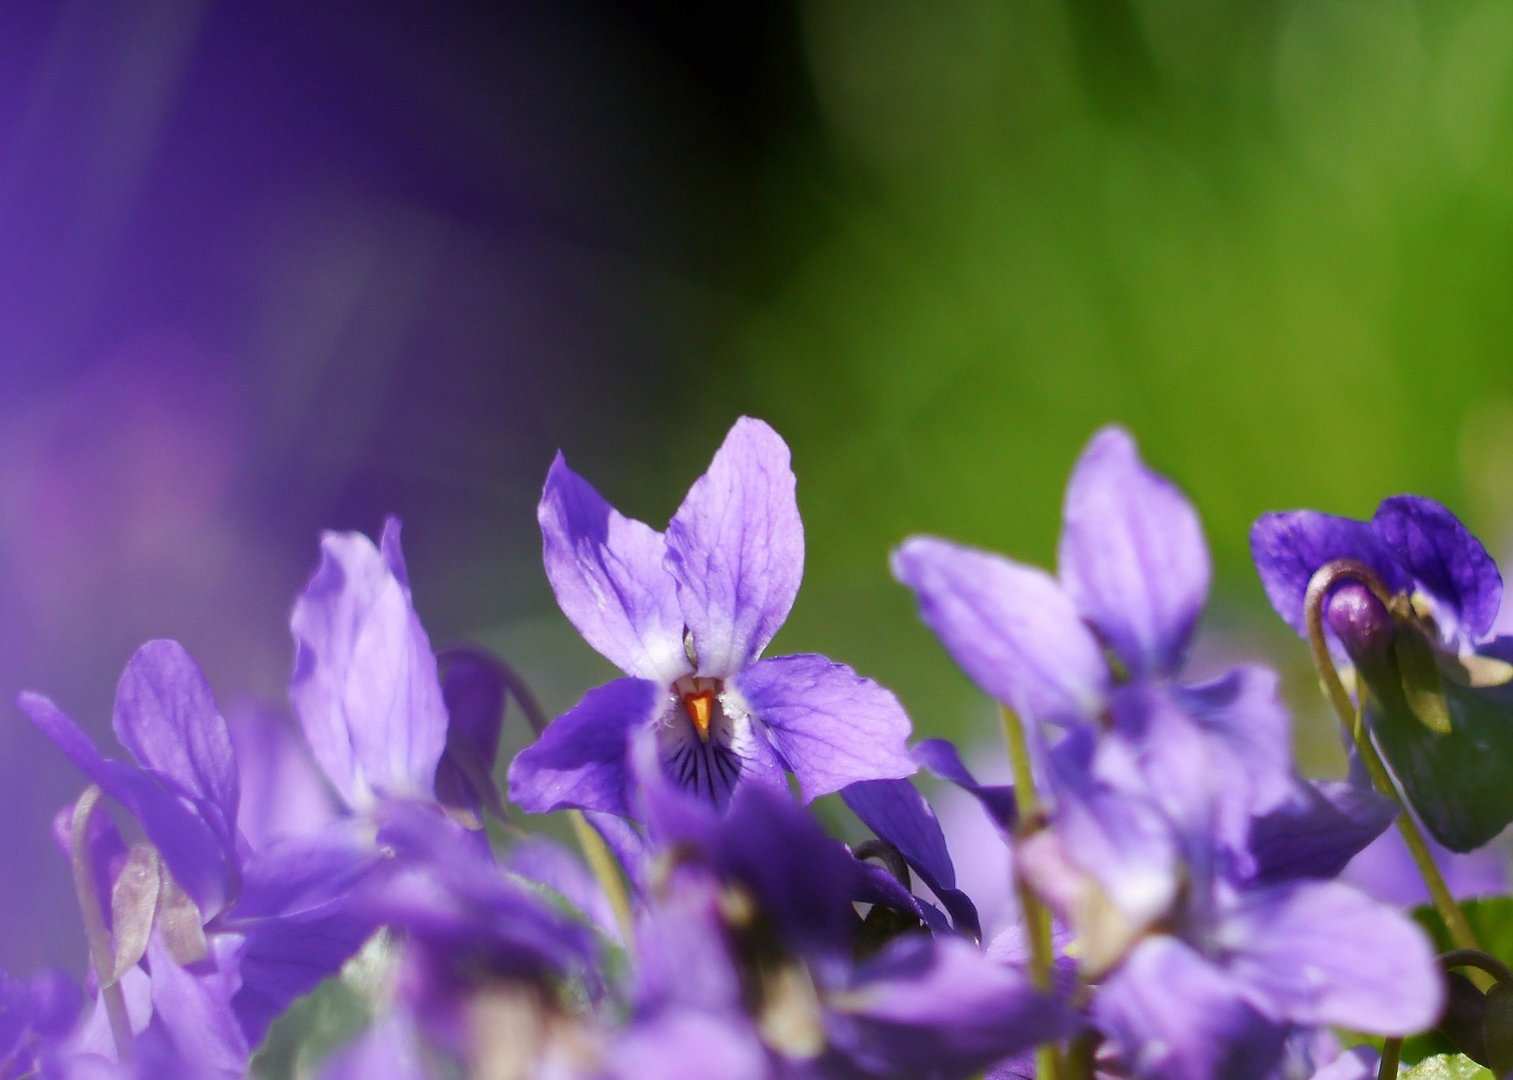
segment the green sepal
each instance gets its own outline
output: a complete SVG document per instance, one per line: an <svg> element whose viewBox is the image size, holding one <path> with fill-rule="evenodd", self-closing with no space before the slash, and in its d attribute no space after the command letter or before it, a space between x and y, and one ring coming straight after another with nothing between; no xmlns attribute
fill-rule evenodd
<svg viewBox="0 0 1513 1080"><path fill-rule="evenodd" d="M1416 669L1408 675L1400 661L1356 672L1366 690L1366 720L1390 769L1419 818L1436 840L1453 851L1466 852L1482 846L1513 820L1513 685L1480 690L1436 675L1432 679ZM1426 658L1409 645L1407 654L1415 665ZM1397 634L1397 643L1416 635L1420 643L1428 643L1414 631ZM1404 688L1413 685L1412 699Z"/></svg>
<svg viewBox="0 0 1513 1080"><path fill-rule="evenodd" d="M1393 638L1393 650L1403 697L1413 715L1429 730L1440 735L1450 734L1451 723L1434 646L1414 625L1399 623Z"/></svg>

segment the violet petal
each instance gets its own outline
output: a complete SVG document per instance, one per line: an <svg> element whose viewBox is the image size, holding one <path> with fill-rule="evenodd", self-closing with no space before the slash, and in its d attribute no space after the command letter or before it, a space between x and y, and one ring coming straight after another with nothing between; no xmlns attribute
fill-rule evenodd
<svg viewBox="0 0 1513 1080"><path fill-rule="evenodd" d="M1238 985L1182 942L1163 934L1144 940L1102 986L1092 1005L1095 1023L1116 1044L1130 1073L1145 1080L1211 1080L1214 1076L1234 1080L1261 1080L1270 1075L1282 1052L1285 1025L1267 1020L1245 1000Z"/></svg>
<svg viewBox="0 0 1513 1080"><path fill-rule="evenodd" d="M1421 586L1451 610L1454 624L1470 639L1478 639L1489 633L1501 603L1502 581L1497 566L1481 543L1445 506L1427 498L1405 495L1383 500L1370 523L1385 545Z"/></svg>
<svg viewBox="0 0 1513 1080"><path fill-rule="evenodd" d="M667 529L668 568L675 577L684 620L691 634L700 674L728 678L758 656L787 617L796 596L803 571L804 541L787 446L771 427L759 420L743 416L733 425L704 475L695 481Z"/></svg>
<svg viewBox="0 0 1513 1080"><path fill-rule="evenodd" d="M766 726L779 753L797 778L806 801L836 791L855 781L910 776L918 769L907 748L911 723L893 694L878 684L855 673L851 668L812 653L762 660L739 673L731 683L752 716Z"/></svg>
<svg viewBox="0 0 1513 1080"><path fill-rule="evenodd" d="M546 573L562 611L590 645L627 674L668 685L689 669L683 646L683 619L675 583L666 568L666 541L662 535L640 521L621 516L588 482L572 471L560 453L552 464L538 510Z"/></svg>
<svg viewBox="0 0 1513 1080"><path fill-rule="evenodd" d="M155 640L142 645L128 662L118 685L114 710L114 729L118 739L143 766L172 777L196 802L228 852L234 852L239 795L239 778L236 758L230 735L200 668L180 644L169 640Z"/></svg>
<svg viewBox="0 0 1513 1080"><path fill-rule="evenodd" d="M445 746L447 719L434 656L397 567L397 524L391 519L384 531L385 554L361 533L325 533L320 565L296 603L290 623L298 647L289 696L317 761L350 807L366 811L378 796L431 798L436 767Z"/></svg>
<svg viewBox="0 0 1513 1080"><path fill-rule="evenodd" d="M1306 634L1304 603L1307 586L1314 573L1332 560L1351 559L1362 561L1376 573L1390 594L1406 592L1412 582L1369 523L1307 510L1266 513L1253 524L1250 536L1251 553L1268 599L1280 617L1299 634Z"/></svg>
<svg viewBox="0 0 1513 1080"><path fill-rule="evenodd" d="M535 743L521 751L510 765L508 776L511 799L529 813L544 813L572 806L629 816L627 751L631 735L650 726L666 707L667 693L664 687L644 679L625 678L592 690L574 707L551 723Z"/></svg>
<svg viewBox="0 0 1513 1080"><path fill-rule="evenodd" d="M1443 1002L1444 988L1431 945L1424 931L1406 916L1345 884L1312 881L1247 892L1236 909L1226 914L1216 936L1229 955L1226 966L1232 977L1268 999L1277 1015L1302 1025L1334 1025L1374 1034L1407 1036L1433 1025Z"/></svg>
<svg viewBox="0 0 1513 1080"><path fill-rule="evenodd" d="M1098 432L1080 457L1066 492L1063 530L1058 551L1059 575L1075 605L1135 676L1173 674L1180 667L1187 644L1208 592L1211 568L1201 526L1193 507L1174 485L1145 466L1128 432L1113 426Z"/></svg>
<svg viewBox="0 0 1513 1080"><path fill-rule="evenodd" d="M1108 686L1108 669L1098 643L1059 584L1043 571L1023 566L996 555L928 537L910 538L892 554L894 576L916 593L922 618L970 678L991 697L1012 707L1029 721L1076 724L1098 714Z"/></svg>

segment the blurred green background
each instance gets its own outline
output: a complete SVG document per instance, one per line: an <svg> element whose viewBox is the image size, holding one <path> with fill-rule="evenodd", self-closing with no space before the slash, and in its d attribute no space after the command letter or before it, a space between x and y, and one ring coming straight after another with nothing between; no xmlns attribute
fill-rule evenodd
<svg viewBox="0 0 1513 1080"><path fill-rule="evenodd" d="M1304 506L1367 517L1380 497L1409 490L1453 506L1495 550L1513 525L1513 308L1513 8L1501 3L1028 0L1018 3L839 0L802 5L795 14L802 67L791 71L813 108L765 146L753 191L755 249L727 247L718 289L706 279L667 286L717 328L686 358L664 421L668 445L650 472L615 476L605 461L575 460L621 506L661 525L736 413L763 415L792 443L809 542L806 587L774 651L824 650L895 686L924 732L966 732L985 709L912 615L910 598L887 575L887 551L910 532L935 532L1051 565L1063 485L1080 446L1104 422L1127 424L1154 466L1176 477L1201 510L1216 562L1214 607L1204 625L1220 657L1260 653L1283 669L1300 711L1322 724L1301 644L1276 628L1248 562L1247 527L1261 511ZM745 259L768 268L742 280Z"/></svg>

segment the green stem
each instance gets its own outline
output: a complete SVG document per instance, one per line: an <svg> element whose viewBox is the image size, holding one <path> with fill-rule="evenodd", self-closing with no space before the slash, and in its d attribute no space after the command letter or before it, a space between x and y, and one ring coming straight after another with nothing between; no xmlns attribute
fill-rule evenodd
<svg viewBox="0 0 1513 1080"><path fill-rule="evenodd" d="M603 839L580 811L572 810L567 812L578 842L590 867L609 901L627 951L632 948L634 926L630 902L615 858Z"/></svg>
<svg viewBox="0 0 1513 1080"><path fill-rule="evenodd" d="M114 946L100 902L90 858L88 828L102 795L99 786L90 785L78 799L73 810L70 831L70 850L73 880L88 944L91 961L120 1062L131 1061L133 1037L124 995L120 984L113 979L115 966Z"/></svg>
<svg viewBox="0 0 1513 1080"><path fill-rule="evenodd" d="M1037 795L1024 725L1016 713L1006 706L1000 706L1006 741L1013 770L1016 813L1016 837L1038 826L1041 810ZM1036 990L1049 991L1052 986L1054 956L1051 915L1046 907L1026 884L1020 875L1016 874L1015 887L1026 924L1030 950L1030 979ZM1061 1057L1056 1042L1039 1045L1036 1051L1036 1074L1039 1080L1060 1080L1063 1074Z"/></svg>
<svg viewBox="0 0 1513 1080"><path fill-rule="evenodd" d="M1341 582L1352 581L1366 587L1385 608L1390 599L1371 568L1355 560L1341 559L1326 564L1312 575L1305 594L1304 611L1308 642L1315 665L1335 713L1354 744L1376 789L1399 805L1397 824L1405 843L1455 946L1462 949L1479 949L1474 933L1448 888L1411 813L1406 808L1371 739L1364 720L1364 701L1352 702L1329 653L1323 627L1323 607L1329 593Z"/></svg>
<svg viewBox="0 0 1513 1080"><path fill-rule="evenodd" d="M1394 1080L1398 1077L1403 1039L1399 1037L1385 1039L1383 1046L1377 1076L1378 1080Z"/></svg>

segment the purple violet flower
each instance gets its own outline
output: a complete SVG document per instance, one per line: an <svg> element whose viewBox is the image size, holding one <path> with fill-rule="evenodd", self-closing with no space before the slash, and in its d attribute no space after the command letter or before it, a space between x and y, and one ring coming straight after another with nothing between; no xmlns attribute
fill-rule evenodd
<svg viewBox="0 0 1513 1080"><path fill-rule="evenodd" d="M128 663L118 687L114 713L114 733L138 762L136 766L104 757L82 731L47 698L26 692L19 700L23 710L85 776L139 820L147 841L128 850L105 817L93 816L89 851L69 851L72 858L89 860L114 939L115 980L133 972L148 1017L180 1054L209 1071L236 1075L274 1017L352 955L373 927L354 918L345 904L352 890L375 866L375 855L340 825L252 850L238 831L239 771L230 734L201 671L186 651L174 641L150 641Z"/></svg>
<svg viewBox="0 0 1513 1080"><path fill-rule="evenodd" d="M362 533L326 533L321 539L321 563L295 604L290 622L297 649L289 696L316 759L346 804L357 812L369 811L381 797L434 801L435 774L447 742L447 713L434 653L412 605L407 570L400 544L400 523L393 517L386 520L378 547Z"/></svg>
<svg viewBox="0 0 1513 1080"><path fill-rule="evenodd" d="M1176 682L1208 584L1208 560L1195 512L1171 484L1144 467L1128 434L1108 428L1095 436L1074 471L1066 499L1060 580L997 556L922 537L907 541L894 556L895 573L918 594L923 617L974 681L1029 722L1031 756L1050 809L1043 825L1030 824L1015 842L1015 868L1074 934L1080 976L1093 990L1089 1013L1129 1073L1146 1078L1266 1077L1292 1029L1332 1023L1397 1034L1419 1030L1434 1020L1443 993L1427 940L1407 918L1345 886L1313 880L1325 863L1333 871L1390 820L1367 796L1353 801L1305 784L1292 771L1287 715L1276 701L1274 675L1248 666L1196 687ZM1328 842L1300 848L1297 840L1318 821L1329 826ZM1250 844L1256 822L1268 821L1267 845L1259 854Z"/></svg>
<svg viewBox="0 0 1513 1080"><path fill-rule="evenodd" d="M644 784L648 830L659 854L652 902L641 924L635 1020L619 1042L634 1047L640 1062L675 1062L687 1051L676 1034L691 1017L749 1076L942 1078L971 1076L989 1064L1065 1034L1070 1016L1058 1001L1033 989L1023 971L999 963L959 936L904 932L860 964L854 960L860 923L851 903L867 890L864 867L785 795L760 785L745 785L733 795L724 816L654 774Z"/></svg>
<svg viewBox="0 0 1513 1080"><path fill-rule="evenodd" d="M618 513L558 455L548 476L539 509L546 571L562 610L588 642L628 676L591 691L514 760L510 770L510 795L531 813L574 807L633 816L626 748L637 731L655 730L663 768L677 783L720 807L747 781L782 787L784 769L794 773L807 800L860 780L907 776L917 769L906 748L910 723L892 693L843 665L814 654L758 659L792 606L802 576L803 538L786 444L765 422L743 417L733 426L705 474L695 482L664 534Z"/></svg>
<svg viewBox="0 0 1513 1080"><path fill-rule="evenodd" d="M1443 986L1428 940L1405 915L1338 881L1291 880L1270 884L1237 877L1237 864L1203 860L1187 843L1188 835L1166 816L1159 793L1126 782L1120 768L1107 768L1103 759L1129 753L1117 731L1096 744L1075 735L1053 749L1049 761L1051 820L1016 847L1016 867L1075 934L1082 978L1095 985L1090 1011L1094 1024L1110 1040L1124 1067L1136 1076L1199 1080L1214 1076L1267 1078L1292 1030L1331 1025L1390 1035L1409 1035L1433 1024L1443 1000Z"/></svg>
<svg viewBox="0 0 1513 1080"><path fill-rule="evenodd" d="M1051 732L1119 726L1129 734L1128 770L1151 778L1169 814L1186 822L1193 844L1205 845L1211 833L1232 852L1244 852L1251 816L1281 809L1300 797L1301 783L1292 770L1287 715L1275 699L1275 675L1257 667L1240 667L1206 684L1185 687L1176 682L1209 586L1209 560L1197 514L1174 485L1144 465L1130 436L1120 428L1105 428L1083 450L1067 488L1059 553L1060 579L1003 557L925 536L908 539L893 555L894 574L918 596L921 615L959 665L990 696L1014 709L1028 724L1034 756L1041 756ZM1208 792L1225 788L1224 820L1216 821Z"/></svg>
<svg viewBox="0 0 1513 1080"><path fill-rule="evenodd" d="M1323 619L1329 644L1351 658L1372 736L1413 807L1433 836L1451 851L1464 852L1480 846L1513 820L1513 786L1507 783L1505 764L1513 753L1513 639L1491 637L1502 596L1501 575L1483 546L1448 509L1426 497L1398 496L1383 501L1369 522L1304 510L1266 514L1255 523L1250 537L1254 560L1269 600L1280 616L1299 633L1306 633L1304 604L1308 584L1320 568L1350 560L1324 602Z"/></svg>

